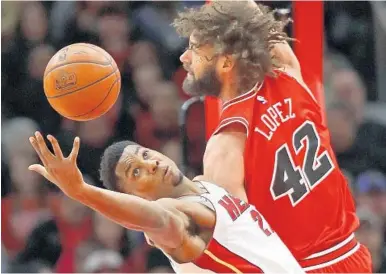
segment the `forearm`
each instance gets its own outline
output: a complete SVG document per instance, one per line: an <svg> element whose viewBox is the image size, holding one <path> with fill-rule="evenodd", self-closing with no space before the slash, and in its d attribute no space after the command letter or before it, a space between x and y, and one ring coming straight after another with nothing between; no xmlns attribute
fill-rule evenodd
<svg viewBox="0 0 386 274"><path fill-rule="evenodd" d="M294 52L290 46L287 42L282 42L284 43L276 43L272 49L271 52L272 56L276 56L275 57L283 66L288 67L295 69L299 69L300 71L300 64Z"/></svg>
<svg viewBox="0 0 386 274"><path fill-rule="evenodd" d="M166 214L164 209L154 203L132 195L110 191L92 186L85 183L81 191L70 197L80 202L104 215L108 218L129 229L133 229L143 231L148 231L155 230L162 227L164 224Z"/></svg>

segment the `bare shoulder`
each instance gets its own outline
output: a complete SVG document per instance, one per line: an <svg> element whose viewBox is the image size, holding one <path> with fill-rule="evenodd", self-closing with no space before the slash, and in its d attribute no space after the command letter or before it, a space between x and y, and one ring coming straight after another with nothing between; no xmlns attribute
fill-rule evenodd
<svg viewBox="0 0 386 274"><path fill-rule="evenodd" d="M179 200L171 198L163 198L156 200L154 203L163 208L166 210L167 210L178 215L182 214L182 212L178 209L181 207L181 203Z"/></svg>
<svg viewBox="0 0 386 274"><path fill-rule="evenodd" d="M214 212L202 204L195 202L184 200L180 200L168 198L163 198L156 201L166 209L169 210L173 213L178 215L183 218L187 222L184 222L186 226L190 226L190 220L191 220L201 227L204 228L210 228L214 227L215 223L215 212Z"/></svg>
<svg viewBox="0 0 386 274"><path fill-rule="evenodd" d="M220 132L215 135L211 136L211 137L208 142L207 147L213 147L227 145L227 146L234 143L241 144L245 144L245 142L247 138L247 136L244 129L243 129L241 124L234 124L234 125L227 127Z"/></svg>
<svg viewBox="0 0 386 274"><path fill-rule="evenodd" d="M234 195L244 200L247 200L244 185L244 154L247 135L244 133L229 131L223 131L218 134L210 138L205 151L203 160L204 172L205 177L210 181L224 188Z"/></svg>
<svg viewBox="0 0 386 274"><path fill-rule="evenodd" d="M169 198L162 198L155 201L155 203L159 204L161 206L166 208L175 206L179 201L177 199Z"/></svg>
<svg viewBox="0 0 386 274"><path fill-rule="evenodd" d="M244 152L245 144L247 137L246 133L226 128L226 129L211 137L208 142L207 145L204 156L204 162L206 157L207 157L211 154L223 153L227 153L231 151L235 151L235 150Z"/></svg>
<svg viewBox="0 0 386 274"><path fill-rule="evenodd" d="M231 135L245 135L246 137L246 133L245 126L240 123L232 123L228 125L227 126L222 128L221 131L212 137L216 136L222 133L225 133Z"/></svg>

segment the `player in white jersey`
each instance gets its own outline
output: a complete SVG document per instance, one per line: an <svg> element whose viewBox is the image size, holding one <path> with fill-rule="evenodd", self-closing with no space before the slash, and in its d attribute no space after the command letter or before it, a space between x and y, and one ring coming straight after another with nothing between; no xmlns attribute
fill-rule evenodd
<svg viewBox="0 0 386 274"><path fill-rule="evenodd" d="M145 232L148 238L169 257L175 272L184 272L187 268L196 272L209 271L219 273L254 273L258 272L279 273L304 273L294 257L261 215L254 207L232 196L223 189L210 183L202 181L192 181L182 175L173 161L158 152L142 147L135 143L127 141L116 143L107 148L101 162L101 178L108 190L95 187L84 183L82 175L76 164L80 141L79 137L75 139L73 149L68 157L64 157L57 141L53 136L47 136L53 147L54 154L49 151L41 134L37 133L29 139L44 165L33 165L28 168L37 172L56 185L68 196L86 205L127 228Z"/></svg>

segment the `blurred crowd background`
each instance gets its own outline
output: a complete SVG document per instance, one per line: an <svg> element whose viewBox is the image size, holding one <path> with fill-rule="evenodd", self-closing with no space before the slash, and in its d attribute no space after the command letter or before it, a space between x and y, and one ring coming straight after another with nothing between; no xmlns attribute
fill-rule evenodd
<svg viewBox="0 0 386 274"><path fill-rule="evenodd" d="M38 161L27 138L36 130L56 135L64 151L69 153L74 136L80 136L82 142L78 163L88 183L101 186L98 175L100 157L105 147L117 140L129 139L162 152L181 165L181 139L178 123L178 115L181 105L187 98L180 88L185 75L178 58L186 46L186 41L179 38L170 24L177 12L187 6L200 5L204 2L181 1L157 2L92 2L80 1L2 2L1 18L1 116L1 179L2 183L1 218L1 272L69 273L74 272L98 273L109 272L155 272L173 273L167 259L158 251L148 246L141 233L126 230L80 204L66 197L41 177L27 170L29 165ZM325 27L324 84L328 122L335 151L340 165L344 170L356 199L361 225L356 235L372 252L375 272L386 272L385 224L386 216L386 24L386 2L357 2L325 2ZM62 47L75 42L88 42L101 46L111 54L119 66L122 76L122 91L117 103L107 114L96 120L79 123L63 119L51 109L44 95L42 81L45 66L54 53ZM187 171L189 178L200 173L205 142L203 105L197 104L189 112L187 123L189 167ZM264 2L274 8L292 9L289 1Z"/></svg>

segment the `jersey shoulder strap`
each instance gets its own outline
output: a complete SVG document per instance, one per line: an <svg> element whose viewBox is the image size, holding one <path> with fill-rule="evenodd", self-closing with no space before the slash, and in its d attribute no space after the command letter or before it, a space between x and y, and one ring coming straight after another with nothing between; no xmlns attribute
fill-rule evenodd
<svg viewBox="0 0 386 274"><path fill-rule="evenodd" d="M237 97L226 102L222 106L219 124L213 134L214 135L218 134L224 129L232 124L237 123L241 124L245 128L245 132L248 136L249 132L249 127L252 119L253 113L253 108L256 100L264 100L264 98L260 98L257 94L262 87L264 82L260 83L257 83L255 87L249 91Z"/></svg>
<svg viewBox="0 0 386 274"><path fill-rule="evenodd" d="M182 200L190 202L193 202L201 204L205 206L209 209L213 211L215 211L215 209L211 201L207 198L203 196L199 195L186 195L188 196L183 196L178 198L178 200Z"/></svg>

